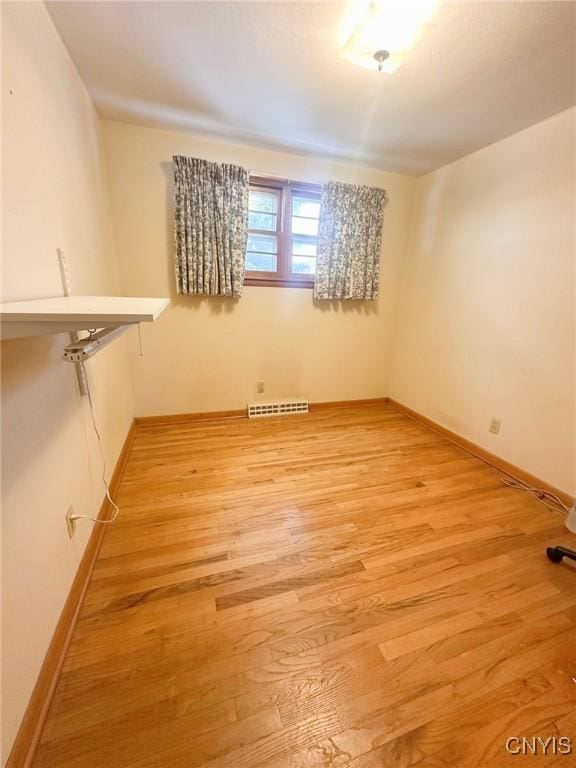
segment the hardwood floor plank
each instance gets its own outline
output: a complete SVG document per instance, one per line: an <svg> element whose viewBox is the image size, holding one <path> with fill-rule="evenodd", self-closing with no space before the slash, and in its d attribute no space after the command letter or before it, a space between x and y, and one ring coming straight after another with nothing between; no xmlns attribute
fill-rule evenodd
<svg viewBox="0 0 576 768"><path fill-rule="evenodd" d="M233 593L216 598L216 610L222 610L239 605L243 603L301 589L309 585L314 585L331 581L340 576L345 576L365 570L363 564L358 561L348 563L336 564L330 568L310 573L304 576L298 576L282 581L270 583L261 587Z"/></svg>

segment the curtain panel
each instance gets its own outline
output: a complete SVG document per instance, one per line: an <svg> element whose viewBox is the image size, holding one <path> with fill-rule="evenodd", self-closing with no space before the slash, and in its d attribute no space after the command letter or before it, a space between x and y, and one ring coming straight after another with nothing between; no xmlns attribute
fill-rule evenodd
<svg viewBox="0 0 576 768"><path fill-rule="evenodd" d="M175 268L178 293L229 296L240 296L243 288L248 227L248 210L249 176L248 171L238 166L211 162L200 159L174 155L174 214Z"/></svg>
<svg viewBox="0 0 576 768"><path fill-rule="evenodd" d="M323 187L320 208L317 263L314 287L314 297L323 300L341 299L348 300L374 300L378 297L381 238L384 208L388 200L385 190L336 182L329 182Z"/></svg>

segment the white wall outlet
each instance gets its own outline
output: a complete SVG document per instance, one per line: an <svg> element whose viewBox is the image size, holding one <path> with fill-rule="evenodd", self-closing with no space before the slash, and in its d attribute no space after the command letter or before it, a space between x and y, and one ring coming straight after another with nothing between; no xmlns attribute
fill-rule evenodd
<svg viewBox="0 0 576 768"><path fill-rule="evenodd" d="M501 420L497 418L492 418L490 422L489 430L490 432L491 433L496 435L499 434L501 426Z"/></svg>
<svg viewBox="0 0 576 768"><path fill-rule="evenodd" d="M261 394L264 392L264 382L262 381L258 381L256 384L256 393Z"/></svg>
<svg viewBox="0 0 576 768"><path fill-rule="evenodd" d="M74 536L76 528L76 520L73 516L74 512L72 505L67 511L66 516L66 522L68 533L70 540Z"/></svg>

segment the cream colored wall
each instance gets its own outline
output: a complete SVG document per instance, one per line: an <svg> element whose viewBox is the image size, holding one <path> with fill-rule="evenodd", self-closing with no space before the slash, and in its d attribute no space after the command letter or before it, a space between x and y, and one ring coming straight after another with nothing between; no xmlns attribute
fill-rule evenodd
<svg viewBox="0 0 576 768"><path fill-rule="evenodd" d="M172 303L159 324L142 328L144 356L139 358L136 336L129 339L137 416L241 408L256 398L256 381L265 381L265 394L258 399L299 396L315 401L381 397L387 394L392 327L396 300L398 271L406 245L414 179L341 163L222 142L180 133L105 121L105 141L122 290L128 295L171 295ZM173 263L172 226L172 155L180 153L216 161L237 163L259 173L309 181L340 180L386 187L390 198L385 214L381 267L381 294L378 302L314 303L310 289L246 287L241 300L176 296Z"/></svg>
<svg viewBox="0 0 576 768"><path fill-rule="evenodd" d="M96 514L102 501L101 466L85 400L78 393L74 368L60 359L66 336L50 336L2 342L2 622L3 626L2 751L6 759L91 530L92 523L79 520L75 538L69 541L64 518L69 505L79 514ZM62 294L56 251L60 247L67 256L74 293L118 293L118 281L107 206L105 169L102 160L100 126L95 110L42 3L2 3L3 90L3 250L2 301ZM134 414L124 345L120 340L103 351L87 367L109 468L113 467Z"/></svg>
<svg viewBox="0 0 576 768"><path fill-rule="evenodd" d="M575 437L575 160L575 112L574 108L423 177L418 182L409 256L403 275L390 394L399 401L567 492L576 492ZM503 420L500 435L491 435L488 430L491 417Z"/></svg>

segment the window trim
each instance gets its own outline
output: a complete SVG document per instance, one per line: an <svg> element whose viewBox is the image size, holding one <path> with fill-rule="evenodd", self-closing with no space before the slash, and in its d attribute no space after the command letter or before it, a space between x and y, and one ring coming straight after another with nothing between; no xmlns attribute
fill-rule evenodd
<svg viewBox="0 0 576 768"><path fill-rule="evenodd" d="M275 273L267 272L245 271L244 286L314 288L314 277L307 275L298 276L288 271L290 260L284 256L291 253L293 232L284 226L284 221L291 221L292 213L292 202L293 194L308 195L318 200L321 190L321 184L293 181L275 177L261 176L250 174L249 180L250 188L269 192L273 191L278 195L277 226L276 233L278 245L277 262L277 269ZM271 234L271 231L252 230L248 231L264 234Z"/></svg>

